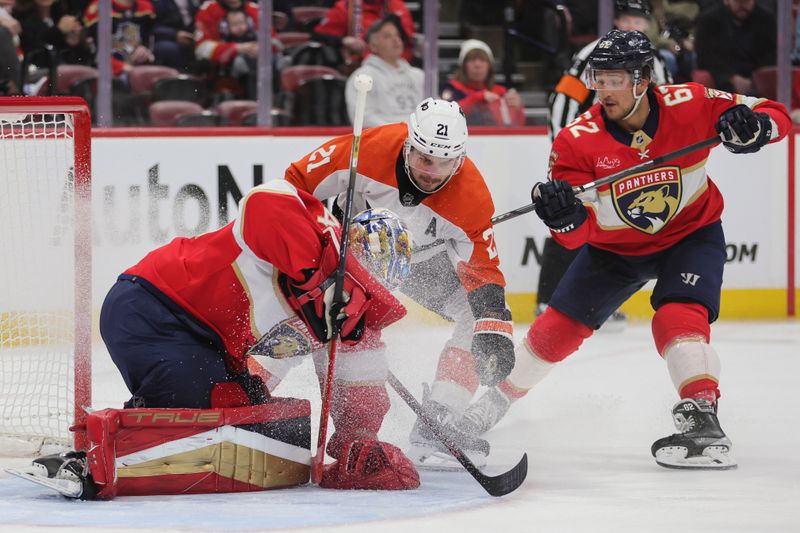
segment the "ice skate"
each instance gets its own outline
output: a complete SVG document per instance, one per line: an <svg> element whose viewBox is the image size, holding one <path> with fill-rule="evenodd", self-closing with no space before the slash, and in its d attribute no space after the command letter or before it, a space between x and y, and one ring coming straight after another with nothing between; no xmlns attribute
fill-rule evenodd
<svg viewBox="0 0 800 533"><path fill-rule="evenodd" d="M96 493L96 489L91 479L89 472L85 451L70 451L62 453L44 456L34 459L30 466L20 469L6 469L7 472L15 476L56 491L69 498L82 499L92 499Z"/></svg>
<svg viewBox="0 0 800 533"><path fill-rule="evenodd" d="M499 422L509 409L510 403L509 399L499 390L495 387L488 390L473 404L468 407L464 414L456 423L456 428L467 435L475 437L482 435L488 431Z"/></svg>
<svg viewBox="0 0 800 533"><path fill-rule="evenodd" d="M445 446L426 425L422 420L417 419L409 436L410 446L407 455L418 468L433 470L454 470L463 468L449 452ZM486 440L473 436L468 435L457 429L454 424L456 416L449 408L434 401L428 400L426 393L423 408L428 416L443 427L448 432L448 436L453 444L464 452L467 457L479 468L485 466L490 447Z"/></svg>
<svg viewBox="0 0 800 533"><path fill-rule="evenodd" d="M678 433L657 440L651 447L651 451L658 464L667 468L690 469L732 469L737 467L736 461L730 454L732 444L719 425L715 407L710 401L703 399L686 399L677 403L672 410L673 417Z"/></svg>

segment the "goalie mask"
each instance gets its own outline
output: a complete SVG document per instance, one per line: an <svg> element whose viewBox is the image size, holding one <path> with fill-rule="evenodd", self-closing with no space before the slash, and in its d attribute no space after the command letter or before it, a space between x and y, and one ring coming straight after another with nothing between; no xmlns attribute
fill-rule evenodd
<svg viewBox="0 0 800 533"><path fill-rule="evenodd" d="M461 168L466 154L467 125L465 116L458 103L428 98L419 104L409 118L408 127L408 137L405 143L403 152L406 171L411 181L420 191L430 194L442 188Z"/></svg>
<svg viewBox="0 0 800 533"><path fill-rule="evenodd" d="M412 247L412 235L400 218L390 210L381 208L372 208L359 213L352 219L349 231L349 250L365 268L389 290L393 290L399 287L408 275L410 271Z"/></svg>

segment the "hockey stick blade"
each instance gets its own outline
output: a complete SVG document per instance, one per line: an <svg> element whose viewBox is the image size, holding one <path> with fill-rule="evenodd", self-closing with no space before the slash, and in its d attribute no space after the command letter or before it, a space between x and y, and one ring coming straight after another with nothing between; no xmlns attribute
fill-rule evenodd
<svg viewBox="0 0 800 533"><path fill-rule="evenodd" d="M448 431L427 415L420 404L415 398L391 371L388 371L388 380L391 386L414 412L428 427L451 454L484 489L491 496L499 497L510 493L517 489L526 479L528 467L527 453L525 453L518 463L511 469L501 474L494 476L490 476L483 473L477 468L461 449L456 446L448 436Z"/></svg>

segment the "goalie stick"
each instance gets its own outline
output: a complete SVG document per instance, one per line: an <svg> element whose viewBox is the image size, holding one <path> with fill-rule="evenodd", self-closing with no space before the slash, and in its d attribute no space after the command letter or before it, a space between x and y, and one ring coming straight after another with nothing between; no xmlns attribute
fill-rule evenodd
<svg viewBox="0 0 800 533"><path fill-rule="evenodd" d="M494 476L483 474L470 460L463 451L456 446L448 436L448 431L426 414L419 402L415 398L390 370L387 377L390 385L438 439L477 482L492 496L499 497L510 493L517 489L526 479L528 465L526 452L522 457L520 461L511 469L501 474Z"/></svg>
<svg viewBox="0 0 800 533"><path fill-rule="evenodd" d="M347 253L349 242L349 231L363 122L366 102L366 93L372 89L373 81L368 74L360 74L355 77L354 84L356 91L356 101L353 125L353 138L349 168L349 178L342 222L342 235L339 253L339 262L335 277L334 294L330 312L332 321L332 333L328 349L328 362L326 376L322 389L321 408L317 448L316 452L311 462L311 482L318 485L322 478L327 437L327 429L332 397L335 359L337 351L337 343L340 332L339 321L336 319L343 306L343 291Z"/></svg>

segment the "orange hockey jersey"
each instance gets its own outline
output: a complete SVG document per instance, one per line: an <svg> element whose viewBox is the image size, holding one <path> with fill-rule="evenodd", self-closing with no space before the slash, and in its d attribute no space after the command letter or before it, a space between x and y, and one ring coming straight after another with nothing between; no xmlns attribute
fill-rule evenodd
<svg viewBox="0 0 800 533"><path fill-rule="evenodd" d="M482 176L472 161L467 158L459 172L441 189L432 194L422 193L410 182L405 170L402 152L407 133L407 124L396 123L363 130L354 195L353 215L369 207L384 207L396 213L408 226L414 236L414 264L423 261L442 251L447 251L467 292L489 284L505 287L505 281L500 269L491 218L495 210L489 191ZM291 164L285 173L285 179L300 189L313 193L318 198L323 199L339 195L338 202L342 208L349 178L349 165L353 136L349 134L332 139L301 159Z"/></svg>

